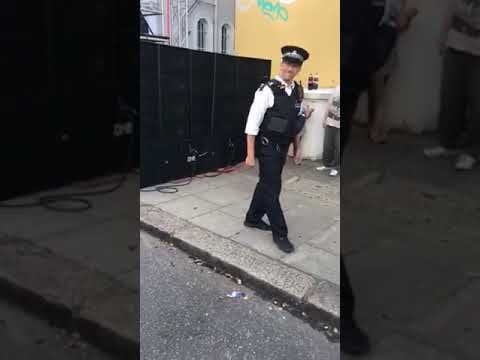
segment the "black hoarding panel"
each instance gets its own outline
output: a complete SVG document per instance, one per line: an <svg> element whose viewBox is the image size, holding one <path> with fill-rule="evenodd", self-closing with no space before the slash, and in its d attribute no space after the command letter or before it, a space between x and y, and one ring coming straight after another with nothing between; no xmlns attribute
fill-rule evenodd
<svg viewBox="0 0 480 360"><path fill-rule="evenodd" d="M8 25L9 31L0 31L4 55L0 60L1 67L7 70L1 81L10 89L4 110L9 114L7 124L0 136L1 144L15 150L15 156L4 152L0 157L0 164L10 176L5 176L6 185L0 193L0 200L65 184L77 179L100 175L125 168L122 162L127 152L125 140L113 137L114 124L118 119L118 97L122 95L120 82L124 89L129 89L128 104L135 107L135 97L138 92L138 73L131 63L125 62L122 73L130 72L128 85L119 75L119 59L138 42L138 29L131 28L120 31L117 22L119 16L126 16L114 0L101 0L94 2L65 2L57 0L42 0L25 5L21 2L9 2L5 4L2 14L8 14L8 21L1 22Z"/></svg>
<svg viewBox="0 0 480 360"><path fill-rule="evenodd" d="M212 136L213 115L214 117L213 107L216 101L216 97L214 92L215 88L215 79L217 75L216 68L216 57L211 53L196 51L190 51L191 70L190 77L191 75L190 89L191 93L190 104L190 138L193 140Z"/></svg>
<svg viewBox="0 0 480 360"><path fill-rule="evenodd" d="M175 179L188 177L192 175L210 171L242 161L246 156L244 127L255 91L263 79L269 76L270 68L269 61L202 52L156 44L142 39L141 46L142 69L141 118L141 178L142 187L151 186ZM195 161L189 161L193 156Z"/></svg>

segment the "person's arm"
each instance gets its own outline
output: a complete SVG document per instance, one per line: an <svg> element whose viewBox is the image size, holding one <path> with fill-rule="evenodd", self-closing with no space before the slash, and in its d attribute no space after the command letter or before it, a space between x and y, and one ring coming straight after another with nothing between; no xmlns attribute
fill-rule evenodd
<svg viewBox="0 0 480 360"><path fill-rule="evenodd" d="M444 54L443 53L446 47L447 37L448 37L448 33L451 27L454 15L455 9L455 1L457 0L447 0L447 8L444 14L444 16L441 23L441 27L440 36L438 41L439 49L440 53Z"/></svg>
<svg viewBox="0 0 480 360"><path fill-rule="evenodd" d="M247 156L245 162L247 166L251 167L255 166L255 140L258 133L266 111L273 105L274 99L271 89L268 86L264 86L255 93L255 97L250 109L245 130L247 146Z"/></svg>
<svg viewBox="0 0 480 360"><path fill-rule="evenodd" d="M255 142L256 136L254 135L248 135L247 133L247 156L245 162L246 165L250 167L254 167L255 165Z"/></svg>
<svg viewBox="0 0 480 360"><path fill-rule="evenodd" d="M408 8L407 5L407 0L402 0L401 3L401 9L398 21L398 29L401 33L407 31L409 28L412 21L418 14L418 9L416 8Z"/></svg>
<svg viewBox="0 0 480 360"><path fill-rule="evenodd" d="M333 104L333 100L336 94L334 93L329 97L327 107L322 120L322 124L324 128L326 127L327 123L328 116ZM334 91L338 91L340 90L336 90Z"/></svg>

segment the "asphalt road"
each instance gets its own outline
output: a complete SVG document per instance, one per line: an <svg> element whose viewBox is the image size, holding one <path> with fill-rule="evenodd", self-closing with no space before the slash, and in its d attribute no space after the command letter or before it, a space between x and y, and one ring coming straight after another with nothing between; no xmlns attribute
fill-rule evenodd
<svg viewBox="0 0 480 360"><path fill-rule="evenodd" d="M82 341L79 337L74 334L68 334L64 331L50 326L47 321L33 316L19 308L4 301L0 300L0 360L62 360L66 359L71 360L115 360L111 357Z"/></svg>
<svg viewBox="0 0 480 360"><path fill-rule="evenodd" d="M258 296L251 290L236 283L230 279L194 262L185 253L142 232L141 239L141 360L288 360L328 360L339 359L339 345L328 342L323 333L319 332L303 321ZM245 292L248 298L230 298L226 295L235 290Z"/></svg>

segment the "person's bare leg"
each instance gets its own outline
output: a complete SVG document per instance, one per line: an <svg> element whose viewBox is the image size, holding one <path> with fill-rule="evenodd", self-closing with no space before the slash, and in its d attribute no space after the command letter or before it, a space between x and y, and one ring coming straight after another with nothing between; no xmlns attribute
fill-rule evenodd
<svg viewBox="0 0 480 360"><path fill-rule="evenodd" d="M373 107L371 125L369 129L369 135L371 140L375 143L384 143L386 140L385 118L385 96L390 67L390 59L389 62L381 69L375 73L373 80L373 86L374 90L372 96L374 96L373 103Z"/></svg>
<svg viewBox="0 0 480 360"><path fill-rule="evenodd" d="M375 96L376 88L375 79L373 76L370 80L369 86L367 94L368 94L368 128L369 136L370 138L371 130L372 130L375 119L376 107L376 94Z"/></svg>
<svg viewBox="0 0 480 360"><path fill-rule="evenodd" d="M299 134L295 137L293 148L294 146L294 163L297 165L301 165L302 161L302 156L301 152L300 147L302 136L303 135Z"/></svg>

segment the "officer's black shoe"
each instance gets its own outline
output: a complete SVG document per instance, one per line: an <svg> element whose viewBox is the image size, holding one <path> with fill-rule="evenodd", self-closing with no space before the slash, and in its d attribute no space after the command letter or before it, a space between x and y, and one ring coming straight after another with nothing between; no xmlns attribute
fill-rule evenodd
<svg viewBox="0 0 480 360"><path fill-rule="evenodd" d="M280 250L286 253L291 253L294 251L294 247L293 245L286 236L279 236L273 235L273 240L274 242Z"/></svg>
<svg viewBox="0 0 480 360"><path fill-rule="evenodd" d="M254 228L265 231L271 231L271 226L262 220L256 223L250 222L246 220L244 222L245 227Z"/></svg>
<svg viewBox="0 0 480 360"><path fill-rule="evenodd" d="M353 320L348 321L341 321L340 332L340 342L341 352L351 355L359 356L368 354L370 351L370 342L368 337L357 325Z"/></svg>

